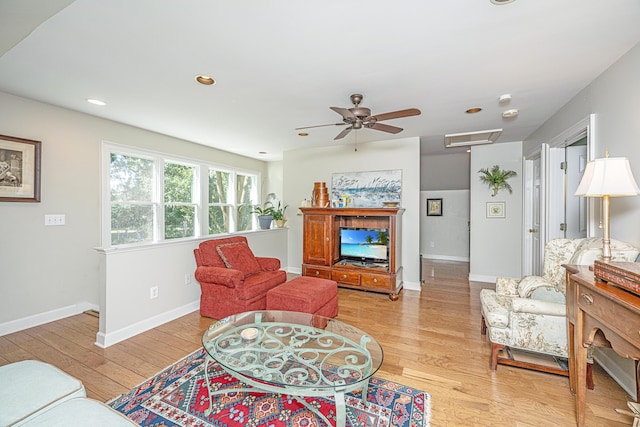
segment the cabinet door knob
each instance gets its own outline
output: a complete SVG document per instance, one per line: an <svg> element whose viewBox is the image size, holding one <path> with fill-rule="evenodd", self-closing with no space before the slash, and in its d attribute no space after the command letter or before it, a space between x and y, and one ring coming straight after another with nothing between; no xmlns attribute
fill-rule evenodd
<svg viewBox="0 0 640 427"><path fill-rule="evenodd" d="M342 276L343 279L346 279L347 277L346 273L345 275L344 273Z"/></svg>
<svg viewBox="0 0 640 427"><path fill-rule="evenodd" d="M592 296L588 294L582 293L581 295L586 302L586 303L590 305L593 304L594 300Z"/></svg>
<svg viewBox="0 0 640 427"><path fill-rule="evenodd" d="M374 278L373 281L375 283L377 283L377 278Z"/></svg>
<svg viewBox="0 0 640 427"><path fill-rule="evenodd" d="M319 271L316 271L315 274L317 277L319 275Z"/></svg>

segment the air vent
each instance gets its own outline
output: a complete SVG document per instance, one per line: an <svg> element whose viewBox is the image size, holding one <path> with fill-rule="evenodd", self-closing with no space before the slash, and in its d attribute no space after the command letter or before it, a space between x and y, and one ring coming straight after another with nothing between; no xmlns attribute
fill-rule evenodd
<svg viewBox="0 0 640 427"><path fill-rule="evenodd" d="M446 148L476 145L494 143L502 133L502 129L494 129L490 130L463 133L449 134L445 135L445 141L444 143Z"/></svg>

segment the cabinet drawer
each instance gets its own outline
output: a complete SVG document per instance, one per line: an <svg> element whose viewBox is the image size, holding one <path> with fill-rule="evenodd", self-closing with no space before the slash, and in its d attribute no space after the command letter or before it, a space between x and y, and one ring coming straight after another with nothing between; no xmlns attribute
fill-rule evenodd
<svg viewBox="0 0 640 427"><path fill-rule="evenodd" d="M338 271L334 270L332 273L332 280L348 284L356 285L360 285L360 274L358 273L343 271Z"/></svg>
<svg viewBox="0 0 640 427"><path fill-rule="evenodd" d="M303 275L325 279L331 279L331 270L313 267L305 266L303 268Z"/></svg>
<svg viewBox="0 0 640 427"><path fill-rule="evenodd" d="M587 314L595 318L601 323L608 326L612 330L621 336L626 341L640 349L640 316L605 297L582 286L579 286L577 295L579 307ZM614 343L615 337L607 336L606 338Z"/></svg>
<svg viewBox="0 0 640 427"><path fill-rule="evenodd" d="M371 287L376 287L388 289L390 288L390 277L386 276L370 274L361 274L361 285Z"/></svg>

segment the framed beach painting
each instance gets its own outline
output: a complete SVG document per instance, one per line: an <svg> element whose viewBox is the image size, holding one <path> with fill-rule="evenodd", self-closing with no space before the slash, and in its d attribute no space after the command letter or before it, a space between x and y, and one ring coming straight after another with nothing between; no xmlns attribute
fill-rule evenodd
<svg viewBox="0 0 640 427"><path fill-rule="evenodd" d="M349 202L348 207L364 208L371 207L383 207L385 203L394 202L400 204L401 198L402 176L402 170L368 171L358 172L332 173L331 199L334 200L344 199L347 195Z"/></svg>
<svg viewBox="0 0 640 427"><path fill-rule="evenodd" d="M0 135L0 202L40 202L40 179L41 157L41 142L20 138L3 135Z"/></svg>

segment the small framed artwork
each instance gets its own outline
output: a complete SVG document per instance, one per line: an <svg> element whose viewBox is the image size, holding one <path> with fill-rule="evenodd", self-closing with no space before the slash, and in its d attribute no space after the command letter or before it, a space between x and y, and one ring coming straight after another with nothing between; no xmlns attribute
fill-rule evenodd
<svg viewBox="0 0 640 427"><path fill-rule="evenodd" d="M506 218L505 202L486 202L486 218Z"/></svg>
<svg viewBox="0 0 640 427"><path fill-rule="evenodd" d="M442 201L441 197L436 199L427 199L427 216L442 216L443 210L442 205Z"/></svg>
<svg viewBox="0 0 640 427"><path fill-rule="evenodd" d="M15 137L0 135L0 202L40 202L40 182L41 160L41 142Z"/></svg>

